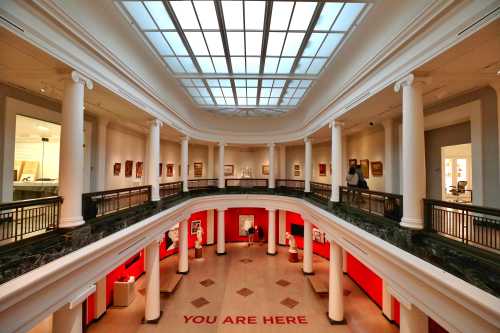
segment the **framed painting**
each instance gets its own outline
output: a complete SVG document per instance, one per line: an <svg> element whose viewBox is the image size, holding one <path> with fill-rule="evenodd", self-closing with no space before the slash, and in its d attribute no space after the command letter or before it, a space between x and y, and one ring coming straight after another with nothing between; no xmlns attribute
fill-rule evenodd
<svg viewBox="0 0 500 333"><path fill-rule="evenodd" d="M349 159L348 165L350 166L348 167L355 166L357 165L357 159Z"/></svg>
<svg viewBox="0 0 500 333"><path fill-rule="evenodd" d="M360 164L363 175L364 178L367 179L369 178L369 160L367 159L363 159L365 160L360 160Z"/></svg>
<svg viewBox="0 0 500 333"><path fill-rule="evenodd" d="M301 172L300 165L298 164L294 164L294 170L293 168L294 174L295 177L300 176Z"/></svg>
<svg viewBox="0 0 500 333"><path fill-rule="evenodd" d="M159 165L159 177L162 177L163 169L163 163L160 162Z"/></svg>
<svg viewBox="0 0 500 333"><path fill-rule="evenodd" d="M113 168L113 175L115 176L119 176L121 171L121 163L114 163Z"/></svg>
<svg viewBox="0 0 500 333"><path fill-rule="evenodd" d="M202 177L203 171L203 163L201 162L195 162L194 165L194 177Z"/></svg>
<svg viewBox="0 0 500 333"><path fill-rule="evenodd" d="M262 165L262 175L266 176L269 175L269 165Z"/></svg>
<svg viewBox="0 0 500 333"><path fill-rule="evenodd" d="M174 165L175 164L167 164L166 167L166 176L169 177L173 177Z"/></svg>
<svg viewBox="0 0 500 333"><path fill-rule="evenodd" d="M177 225L168 231L166 232L165 243L166 250L172 250L176 248L178 248L179 242L179 234L178 223Z"/></svg>
<svg viewBox="0 0 500 333"><path fill-rule="evenodd" d="M191 222L191 235L196 235L198 228L200 228L201 224L201 220L195 220Z"/></svg>
<svg viewBox="0 0 500 333"><path fill-rule="evenodd" d="M139 161L137 162L136 163L136 178L141 178L143 175L143 162Z"/></svg>
<svg viewBox="0 0 500 333"><path fill-rule="evenodd" d="M319 176L324 176L328 175L325 173L327 173L326 168L326 164L324 163L319 163Z"/></svg>
<svg viewBox="0 0 500 333"><path fill-rule="evenodd" d="M312 235L313 241L324 244L325 242L325 233L321 232L319 229L315 228L314 227L312 231L313 237Z"/></svg>
<svg viewBox="0 0 500 333"><path fill-rule="evenodd" d="M127 160L125 163L125 177L130 177L132 176L133 162L132 160Z"/></svg>
<svg viewBox="0 0 500 333"><path fill-rule="evenodd" d="M224 165L224 176L233 176L234 174L234 165Z"/></svg>
<svg viewBox="0 0 500 333"><path fill-rule="evenodd" d="M239 215L239 235L240 237L244 237L247 236L247 229L254 226L254 215Z"/></svg>
<svg viewBox="0 0 500 333"><path fill-rule="evenodd" d="M372 174L374 177L378 177L383 176L383 163L380 161L373 161L375 162L371 162L371 170Z"/></svg>

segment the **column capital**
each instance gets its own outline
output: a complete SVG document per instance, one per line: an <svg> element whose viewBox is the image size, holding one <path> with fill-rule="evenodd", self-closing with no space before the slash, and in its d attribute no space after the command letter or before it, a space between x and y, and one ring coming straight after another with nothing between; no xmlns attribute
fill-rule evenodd
<svg viewBox="0 0 500 333"><path fill-rule="evenodd" d="M224 212L229 208L225 207L222 207L224 208L216 208L218 212L219 213Z"/></svg>
<svg viewBox="0 0 500 333"><path fill-rule="evenodd" d="M411 73L406 76L395 82L394 88L395 92L399 92L403 86L411 86L417 84L428 84L432 81L430 77L424 77L416 76L412 73Z"/></svg>
<svg viewBox="0 0 500 333"><path fill-rule="evenodd" d="M382 122L383 127L386 128L387 128L394 125L394 119L392 118L385 118Z"/></svg>
<svg viewBox="0 0 500 333"><path fill-rule="evenodd" d="M218 145L219 147L223 147L227 146L227 143L223 142L224 141L220 141L219 143L218 141Z"/></svg>
<svg viewBox="0 0 500 333"><path fill-rule="evenodd" d="M152 126L156 127L156 126L160 127L164 124L163 123L161 120L157 119L153 119L148 121L149 125Z"/></svg>
<svg viewBox="0 0 500 333"><path fill-rule="evenodd" d="M269 212L273 212L273 213L278 209L274 208L267 208L268 213Z"/></svg>
<svg viewBox="0 0 500 333"><path fill-rule="evenodd" d="M269 144L268 142L267 147L272 148L274 148L276 146L274 142L270 143Z"/></svg>
<svg viewBox="0 0 500 333"><path fill-rule="evenodd" d="M343 128L345 125L345 123L340 121L335 120L331 120L333 121L329 122L329 128L337 127L338 128Z"/></svg>
<svg viewBox="0 0 500 333"><path fill-rule="evenodd" d="M308 137L305 137L304 139L304 143L307 143L305 144L310 143L312 142L312 139Z"/></svg>
<svg viewBox="0 0 500 333"><path fill-rule="evenodd" d="M72 295L68 303L69 303L69 308L70 310L75 308L85 300L87 300L85 299L96 291L96 286L97 285L93 284L88 286L81 289Z"/></svg>
<svg viewBox="0 0 500 333"><path fill-rule="evenodd" d="M181 137L181 142L184 141L189 141L190 139L190 137L186 135L185 135Z"/></svg>
<svg viewBox="0 0 500 333"><path fill-rule="evenodd" d="M80 83L84 84L87 88L87 89L92 90L93 88L93 81L88 78L81 73L76 71L72 71L70 75L70 79L75 83Z"/></svg>
<svg viewBox="0 0 500 333"><path fill-rule="evenodd" d="M164 239L164 235L162 234L158 235L155 235L152 240L150 244L154 243L156 242L158 246L163 240Z"/></svg>
<svg viewBox="0 0 500 333"><path fill-rule="evenodd" d="M106 127L110 122L110 118L106 116L99 116L97 120L99 124Z"/></svg>

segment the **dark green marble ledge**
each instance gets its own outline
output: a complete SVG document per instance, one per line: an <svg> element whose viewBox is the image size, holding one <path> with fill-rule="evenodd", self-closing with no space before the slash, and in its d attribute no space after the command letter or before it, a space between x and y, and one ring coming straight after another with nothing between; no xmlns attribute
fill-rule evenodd
<svg viewBox="0 0 500 333"><path fill-rule="evenodd" d="M118 213L90 220L83 226L70 230L60 230L51 232L12 244L0 247L0 284L4 283L23 274L125 228L159 212L194 197L209 195L226 194L276 194L301 198L390 243L450 273L495 296L500 298L500 256L489 252L463 245L462 243L444 238L435 234L421 231L413 231L402 228L395 222L381 217L369 216L354 209L350 209L340 205L330 205L326 202L313 196L295 192L263 189L233 189L220 191L216 190L202 191L184 194L163 200L158 203L150 203L122 211Z"/></svg>

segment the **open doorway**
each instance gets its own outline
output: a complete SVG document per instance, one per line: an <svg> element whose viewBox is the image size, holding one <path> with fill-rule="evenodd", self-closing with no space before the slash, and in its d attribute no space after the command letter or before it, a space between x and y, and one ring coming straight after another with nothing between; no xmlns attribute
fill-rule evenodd
<svg viewBox="0 0 500 333"><path fill-rule="evenodd" d="M441 147L441 159L442 181L442 200L465 203L471 203L473 196L472 171L471 143L463 144Z"/></svg>

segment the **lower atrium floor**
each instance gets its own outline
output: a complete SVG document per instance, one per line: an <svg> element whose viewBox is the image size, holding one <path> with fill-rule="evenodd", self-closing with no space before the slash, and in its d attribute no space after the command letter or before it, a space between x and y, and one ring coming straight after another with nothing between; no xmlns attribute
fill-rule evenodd
<svg viewBox="0 0 500 333"><path fill-rule="evenodd" d="M267 244L254 243L251 247L244 243L228 243L226 249L228 255L216 256L214 246L203 247L203 258L194 260L194 250L190 250L189 267L189 274L184 275L177 288L171 295L162 295L161 302L162 316L157 324L140 324L144 314L144 298L145 279L143 274L137 281L135 289L136 297L128 307L122 308L112 307L98 320L90 324L87 328L88 333L118 332L123 333L142 332L194 333L223 332L361 332L398 332L398 328L383 317L380 308L345 274L343 278L343 282L346 325L330 325L326 312L328 308L328 296L316 294L306 276L302 272L302 264L288 262L288 247L280 247L276 256L266 256ZM161 283L176 274L178 256L169 256L160 262ZM329 265L328 260L315 255L313 259L315 276L327 286ZM50 332L50 318L35 329L35 333Z"/></svg>

